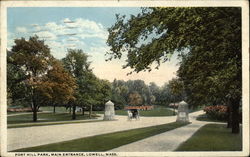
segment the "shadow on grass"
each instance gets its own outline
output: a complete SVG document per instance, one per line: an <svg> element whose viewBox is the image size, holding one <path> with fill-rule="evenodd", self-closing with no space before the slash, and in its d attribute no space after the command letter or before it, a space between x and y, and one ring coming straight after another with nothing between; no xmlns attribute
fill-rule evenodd
<svg viewBox="0 0 250 157"><path fill-rule="evenodd" d="M242 134L232 134L230 128L226 128L226 124L207 124L201 128L190 138L176 149L176 151L241 151L242 149Z"/></svg>

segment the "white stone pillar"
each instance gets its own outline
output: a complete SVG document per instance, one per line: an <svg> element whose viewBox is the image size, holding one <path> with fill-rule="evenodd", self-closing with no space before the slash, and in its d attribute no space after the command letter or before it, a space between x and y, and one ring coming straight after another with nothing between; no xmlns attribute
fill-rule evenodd
<svg viewBox="0 0 250 157"><path fill-rule="evenodd" d="M177 120L175 121L180 122L189 122L189 118L188 114L189 114L188 104L184 101L183 101L179 103L178 109Z"/></svg>
<svg viewBox="0 0 250 157"><path fill-rule="evenodd" d="M109 100L105 105L105 109L104 116L103 120L114 120L115 118L114 103Z"/></svg>

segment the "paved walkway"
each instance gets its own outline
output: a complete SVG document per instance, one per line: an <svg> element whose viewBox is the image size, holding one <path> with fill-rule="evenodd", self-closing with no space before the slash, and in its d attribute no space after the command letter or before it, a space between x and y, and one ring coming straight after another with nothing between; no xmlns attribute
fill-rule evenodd
<svg viewBox="0 0 250 157"><path fill-rule="evenodd" d="M80 138L92 136L120 131L151 126L169 123L176 121L176 116L164 117L140 117L140 120L136 121L135 120L129 121L127 120L127 116L116 116L117 120L113 121L90 122L86 123L78 123L57 125L39 126L34 127L16 128L12 128L8 129L7 134L7 140L8 144L7 147L8 151L23 148L36 146L65 141Z"/></svg>
<svg viewBox="0 0 250 157"><path fill-rule="evenodd" d="M128 121L126 116L116 116L117 120L113 121L90 122L86 123L64 124L56 125L42 126L19 128L14 128L8 129L8 138L7 136L8 143L7 147L8 151L14 150L22 148L30 147L65 141L86 137L109 133L126 130L151 126L169 123L176 121L176 116L164 117L142 117L137 121ZM201 127L210 122L203 122L195 120L196 116L202 114L204 111L200 111L189 114L192 124L179 128L157 135L126 145L120 147L112 150L111 151L117 152L121 151L125 152L134 151L140 152L149 151L171 151L177 148L179 144L185 141L190 137Z"/></svg>
<svg viewBox="0 0 250 157"><path fill-rule="evenodd" d="M188 139L200 128L206 124L210 123L211 122L198 121L197 122L196 117L202 113L200 110L199 112L191 113L190 116L190 120L192 123L186 126L185 126L169 131L138 141L110 150L110 151L115 152L153 152L170 151L174 151L180 144L184 142Z"/></svg>

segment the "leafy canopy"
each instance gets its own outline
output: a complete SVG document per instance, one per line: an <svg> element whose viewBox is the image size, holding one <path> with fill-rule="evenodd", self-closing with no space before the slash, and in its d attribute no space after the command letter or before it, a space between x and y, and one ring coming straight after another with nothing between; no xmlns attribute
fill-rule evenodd
<svg viewBox="0 0 250 157"><path fill-rule="evenodd" d="M135 72L139 72L143 70L151 70L152 63L156 63L159 67L161 63L170 59L171 55L175 52L182 52L187 49L190 51L198 47L202 47L214 51L231 51L240 52L241 30L239 26L241 25L241 8L231 7L198 7L194 8L190 7L166 8L162 7L160 8L143 8L141 13L135 16L133 14L128 20L123 16L117 15L117 20L115 24L108 29L109 33L107 44L111 47L109 52L106 53L111 57L108 59L117 58L121 58L123 53L127 53L127 64L123 67L131 67Z"/></svg>

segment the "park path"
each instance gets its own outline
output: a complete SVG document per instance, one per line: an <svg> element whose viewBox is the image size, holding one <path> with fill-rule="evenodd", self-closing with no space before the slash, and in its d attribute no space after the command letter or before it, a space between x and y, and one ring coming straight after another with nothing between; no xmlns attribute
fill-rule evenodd
<svg viewBox="0 0 250 157"><path fill-rule="evenodd" d="M130 121L127 120L127 116L116 116L117 120L111 121L90 122L86 123L59 124L59 125L38 126L34 127L12 128L7 129L7 150L10 151L22 148L30 147L48 144L76 139L86 137L109 133L126 130L151 126L164 124L173 122L176 120L176 116L162 117L141 117L139 121L134 120Z"/></svg>
<svg viewBox="0 0 250 157"><path fill-rule="evenodd" d="M8 129L7 134L7 140L8 142L7 147L8 151L24 148L31 147L53 143L71 140L86 137L115 132L145 127L164 124L169 123L176 121L176 116L162 117L142 117L137 122L136 120L130 121L127 120L127 116L116 116L117 120L111 121L90 122L86 123L61 124L57 125L39 126L34 127L16 128L12 128ZM190 134L186 135L186 139L200 127L207 122L200 122L200 124L194 120L194 117L203 113L203 111L200 111L189 114L192 124L181 128L182 132L176 129L168 132L172 132L172 134L166 134L167 137L163 136L159 138L155 137L151 143L156 143L155 149L158 146L164 144L158 144L165 141L161 139L165 139L174 141L177 139L183 138L185 140L184 136L185 130L182 129L187 129ZM118 148L111 151L127 151L127 149L120 149ZM153 147L152 145L148 145L148 147L152 147L151 149L147 148L148 149L142 151L152 151ZM128 151L133 151L127 144ZM177 131L177 134L172 131ZM176 143L180 143L178 140ZM173 145L172 141L170 145ZM137 142L142 142L142 140ZM135 151L140 151L139 149ZM151 138L147 138L146 140Z"/></svg>
<svg viewBox="0 0 250 157"><path fill-rule="evenodd" d="M187 140L200 128L206 124L210 123L212 122L198 121L197 122L196 117L200 115L204 111L200 111L189 114L190 118L191 124L172 130L141 140L125 145L122 146L111 150L109 151L116 152L156 152L173 151L178 148L178 146Z"/></svg>

